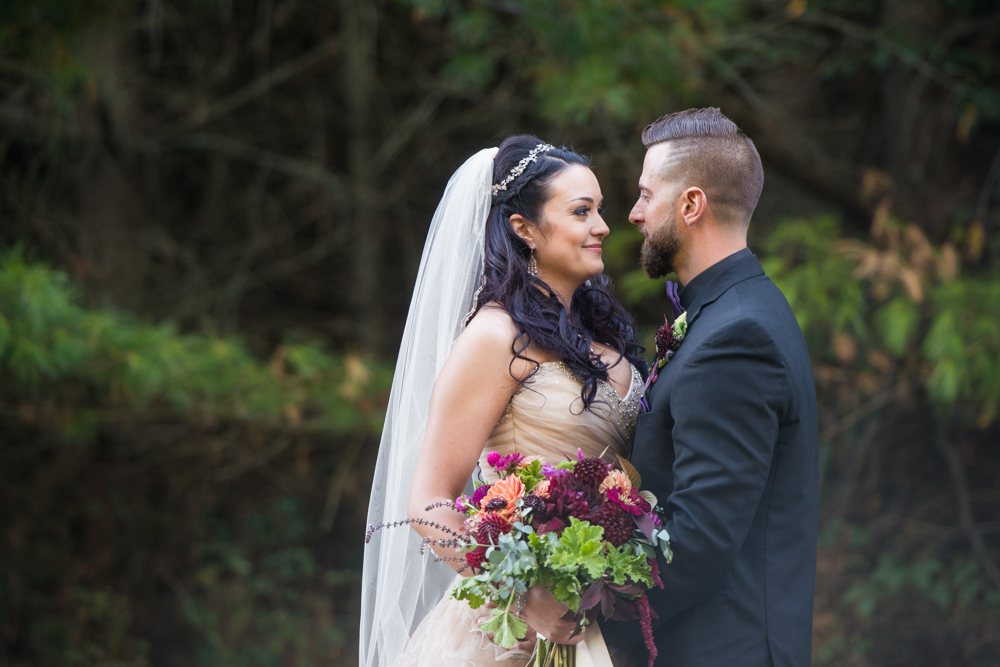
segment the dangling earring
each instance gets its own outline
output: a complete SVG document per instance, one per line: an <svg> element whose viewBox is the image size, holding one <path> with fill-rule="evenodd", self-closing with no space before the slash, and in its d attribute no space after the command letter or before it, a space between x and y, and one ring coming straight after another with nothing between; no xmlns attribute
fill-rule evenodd
<svg viewBox="0 0 1000 667"><path fill-rule="evenodd" d="M534 251L532 248L530 257L527 263L527 271L530 276L537 276L538 269L537 268L537 263L534 255Z"/></svg>

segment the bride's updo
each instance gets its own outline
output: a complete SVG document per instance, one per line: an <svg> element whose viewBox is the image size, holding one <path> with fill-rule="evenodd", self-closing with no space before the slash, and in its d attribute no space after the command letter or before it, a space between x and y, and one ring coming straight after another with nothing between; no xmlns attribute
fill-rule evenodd
<svg viewBox="0 0 1000 667"><path fill-rule="evenodd" d="M520 333L511 345L515 358L528 359L523 353L533 344L564 364L583 381L582 399L586 409L596 400L598 380L608 380L608 368L599 357L590 353L591 343L595 341L615 349L646 375L646 362L640 355L644 349L637 342L632 318L610 292L610 279L602 273L581 285L573 295L570 315L546 283L527 272L531 249L512 229L509 217L519 213L532 225L544 225L540 213L552 194L549 185L559 172L571 165L589 166L589 160L565 147L558 147L541 153L503 190L494 195L486 227L484 272L485 283L478 302L484 304L492 301L501 305L514 321ZM494 161L493 183L501 183L519 163L542 142L531 134L508 137L500 146Z"/></svg>

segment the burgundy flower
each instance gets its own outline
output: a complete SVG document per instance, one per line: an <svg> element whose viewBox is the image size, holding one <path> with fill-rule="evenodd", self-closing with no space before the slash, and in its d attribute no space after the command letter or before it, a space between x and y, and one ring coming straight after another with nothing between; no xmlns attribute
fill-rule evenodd
<svg viewBox="0 0 1000 667"><path fill-rule="evenodd" d="M635 520L629 511L614 503L609 502L604 504L596 523L604 528L604 537L615 546L619 546L631 539L636 527Z"/></svg>
<svg viewBox="0 0 1000 667"><path fill-rule="evenodd" d="M634 600L635 610L639 616L645 645L649 653L649 667L653 667L654 661L658 654L653 637L651 622L651 618L658 618L658 615L652 610L645 592L643 592L640 597Z"/></svg>
<svg viewBox="0 0 1000 667"><path fill-rule="evenodd" d="M486 547L481 545L474 550L465 554L465 558L468 565L474 568L479 568L485 559Z"/></svg>
<svg viewBox="0 0 1000 667"><path fill-rule="evenodd" d="M504 510L508 507L508 502L505 498L495 497L485 504L485 505L482 509L486 512L499 512Z"/></svg>
<svg viewBox="0 0 1000 667"><path fill-rule="evenodd" d="M528 516L529 523L536 524L545 520L547 515L547 509L544 499L539 496L532 494L526 494L522 499L522 509L526 510L530 508L531 512Z"/></svg>
<svg viewBox="0 0 1000 667"><path fill-rule="evenodd" d="M601 503L600 494L596 487L582 481L568 470L549 478L548 498L545 503L549 516L561 518L568 524L568 517L574 517L584 520L597 516L600 511Z"/></svg>
<svg viewBox="0 0 1000 667"><path fill-rule="evenodd" d="M496 514L491 513L483 515L479 525L477 533L477 541L482 545L490 544L497 545L499 536L508 532L512 529L511 524L502 517Z"/></svg>
<svg viewBox="0 0 1000 667"><path fill-rule="evenodd" d="M667 352L674 349L675 340L673 333L673 329L666 316L664 318L664 325L657 331L655 339L655 349L657 357L662 358L666 357Z"/></svg>
<svg viewBox="0 0 1000 667"><path fill-rule="evenodd" d="M601 458L594 457L592 458L584 458L578 461L574 468L574 476L586 483L598 488L607 476L610 468L609 464Z"/></svg>

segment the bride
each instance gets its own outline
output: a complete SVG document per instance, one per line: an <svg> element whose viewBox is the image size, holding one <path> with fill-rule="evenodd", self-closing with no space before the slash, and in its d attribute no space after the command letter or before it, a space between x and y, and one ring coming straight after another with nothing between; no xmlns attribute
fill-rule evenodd
<svg viewBox="0 0 1000 667"><path fill-rule="evenodd" d="M542 587L533 588L515 604L531 629L526 640L509 652L495 645L478 628L488 610L450 599L447 592L457 576L472 574L458 553L439 547L419 553L423 538L448 538L435 524L460 532L464 517L450 509L434 505L460 496L478 466L487 484L497 480L485 462L489 451L539 456L554 463L574 456L628 457L642 395L644 367L631 318L609 291L609 281L603 274L602 243L608 234L599 183L582 156L522 134L474 155L451 177L428 234L396 368L371 495L369 521L373 526L407 517L428 521L412 530L382 530L365 546L360 656L363 667L445 666L526 665L536 632L557 643L583 643L577 653L589 651L597 665L610 663L596 623L579 635L574 618Z"/></svg>

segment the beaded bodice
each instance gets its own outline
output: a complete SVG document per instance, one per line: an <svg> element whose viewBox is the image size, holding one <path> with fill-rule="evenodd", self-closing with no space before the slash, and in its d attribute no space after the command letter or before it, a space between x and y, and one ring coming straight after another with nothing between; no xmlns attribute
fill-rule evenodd
<svg viewBox="0 0 1000 667"><path fill-rule="evenodd" d="M644 394L643 380L638 370L632 367L631 387L623 399L607 381L598 382L597 397L590 410L584 410L581 394L582 383L563 362L542 362L533 376L515 392L484 447L480 462L484 480L494 482L496 477L486 463L488 452L497 451L504 455L516 452L526 456L539 456L553 464L569 458L575 459L580 448L586 456L603 456L613 462L616 455L629 456L639 411L639 403Z"/></svg>

